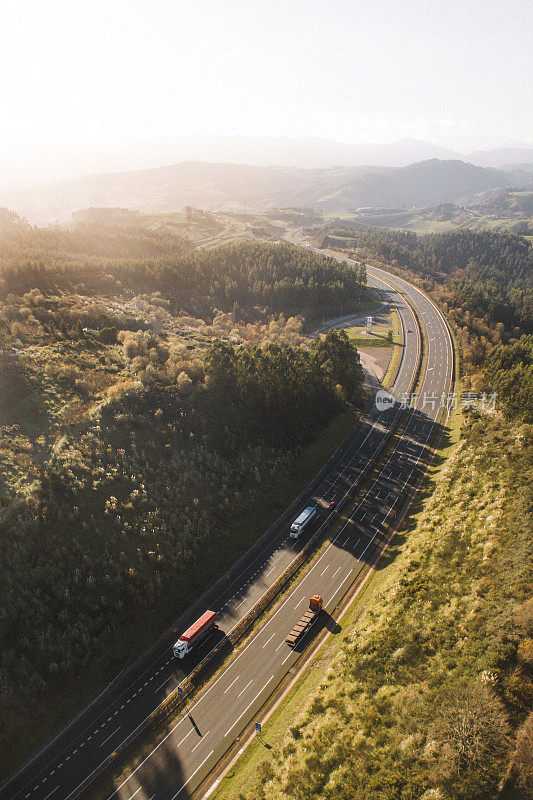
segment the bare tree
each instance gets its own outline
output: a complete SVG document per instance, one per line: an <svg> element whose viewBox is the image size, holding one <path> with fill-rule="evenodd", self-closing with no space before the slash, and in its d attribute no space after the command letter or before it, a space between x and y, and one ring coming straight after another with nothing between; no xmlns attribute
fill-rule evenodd
<svg viewBox="0 0 533 800"><path fill-rule="evenodd" d="M473 772L488 777L494 771L494 766L504 758L508 752L510 743L510 729L505 711L502 704L489 687L479 681L473 681L456 687L445 696L438 710L438 715L430 730L431 736L438 746L438 756L436 764L437 774L444 779L455 779Z"/></svg>

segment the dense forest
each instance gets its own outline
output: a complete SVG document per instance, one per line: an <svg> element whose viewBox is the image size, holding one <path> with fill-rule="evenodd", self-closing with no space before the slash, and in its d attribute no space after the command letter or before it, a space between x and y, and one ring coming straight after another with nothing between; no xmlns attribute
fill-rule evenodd
<svg viewBox="0 0 533 800"><path fill-rule="evenodd" d="M113 257L91 254L87 227L68 232L41 232L12 217L4 225L0 272L0 557L2 564L0 591L0 746L4 773L77 709L76 675L103 659L99 680L109 679L148 643L131 640L132 623L145 613L161 631L264 530L246 515L266 496L275 497L280 483L291 486L300 451L342 411L360 404L363 378L356 349L344 333L333 332L312 342L302 335L302 310L348 297L355 305L364 288L364 273L285 245L238 245L196 253L188 245L142 234L137 228L106 226L101 235ZM81 258L78 244L89 252Z"/></svg>
<svg viewBox="0 0 533 800"><path fill-rule="evenodd" d="M239 308L267 307L275 312L322 312L342 304L356 304L364 294L366 279L364 266L357 270L327 258L288 244L240 243L210 250L191 248L188 243L165 232L146 230L137 226L125 227L90 223L78 225L74 230L52 229L33 229L5 210L0 216L0 298L6 299L10 294L21 296L30 291L73 293L89 296L96 294L119 296L159 292L171 304L172 310L203 316L211 315L214 309L229 311Z"/></svg>

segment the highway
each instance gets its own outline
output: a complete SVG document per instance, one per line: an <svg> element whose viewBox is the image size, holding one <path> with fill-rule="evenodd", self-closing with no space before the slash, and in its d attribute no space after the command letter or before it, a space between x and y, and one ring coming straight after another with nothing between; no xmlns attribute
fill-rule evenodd
<svg viewBox="0 0 533 800"><path fill-rule="evenodd" d="M421 379L420 393L406 426L378 473L372 478L334 539L275 611L254 632L245 646L204 691L200 691L185 715L176 720L162 740L153 743L139 763L114 789L110 785L107 800L170 800L187 797L220 758L298 658L284 643L285 636L304 610L311 594L322 594L326 611L330 611L383 543L387 522L398 508L406 488L415 485L429 456L428 445L437 432L441 397L450 391L453 367L452 343L444 320L432 302L416 288L389 273L368 268L369 282L397 307L404 331L404 347L399 372L392 391L397 401L404 400L420 361L420 343L416 319L400 291L416 306L427 330L426 368ZM80 716L0 789L0 800L69 800L93 797L93 785L85 782L163 700L221 638L225 637L296 556L305 541L338 515L337 510L328 511L325 507L330 500L340 501L372 464L387 432L401 414L399 401L386 412L371 408L342 451L330 460L319 481L297 499L272 528L267 539L222 582L208 606L220 613L219 630L181 663L172 657L171 648L177 632L171 631L138 664L108 687ZM288 538L288 525L311 497L324 508L298 541Z"/></svg>

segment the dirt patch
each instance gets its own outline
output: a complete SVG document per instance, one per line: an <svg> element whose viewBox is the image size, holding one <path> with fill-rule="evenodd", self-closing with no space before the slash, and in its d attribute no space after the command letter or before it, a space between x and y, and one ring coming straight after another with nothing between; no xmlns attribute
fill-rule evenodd
<svg viewBox="0 0 533 800"><path fill-rule="evenodd" d="M367 371L373 372L380 381L383 379L389 363L391 355L391 348L370 348L366 350L358 348L358 350L363 368Z"/></svg>

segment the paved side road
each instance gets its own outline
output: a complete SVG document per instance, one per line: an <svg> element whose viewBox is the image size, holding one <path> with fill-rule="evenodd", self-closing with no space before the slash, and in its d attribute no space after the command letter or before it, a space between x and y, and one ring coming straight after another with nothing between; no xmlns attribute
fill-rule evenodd
<svg viewBox="0 0 533 800"><path fill-rule="evenodd" d="M378 493L367 492L337 538L318 563L294 591L279 610L261 628L238 657L197 700L189 717L183 719L110 797L172 798L186 796L233 741L258 705L262 703L292 663L295 653L285 650L284 635L305 606L308 594L318 591L326 598L326 608L333 607L335 600L371 556L381 540L381 531L403 488L412 479L426 455L426 445L434 430L431 416L422 414L411 417L410 428L373 487ZM171 657L170 638L124 681L119 681L0 791L1 799L65 800L78 796L80 784L167 695L217 640L214 636L182 663ZM303 542L288 540L287 520L282 520L264 547L243 568L240 574L223 588L214 606L221 614L218 636L225 636L296 555ZM397 407L381 414L372 409L339 460L325 476L313 495L318 502L341 498L369 464L398 412ZM446 348L440 321L428 305L428 327L441 343L432 354L424 384L439 389L449 378L442 355ZM416 335L407 336L400 370L394 390L398 398L407 390L418 359L418 341ZM372 280L398 306L403 326L417 330L411 309L390 286L394 277L375 274ZM327 522L328 514L324 509L306 538ZM417 304L423 305L424 295L416 296ZM302 497L302 508L309 498ZM90 789L82 796L91 797Z"/></svg>

